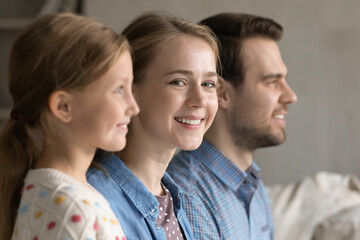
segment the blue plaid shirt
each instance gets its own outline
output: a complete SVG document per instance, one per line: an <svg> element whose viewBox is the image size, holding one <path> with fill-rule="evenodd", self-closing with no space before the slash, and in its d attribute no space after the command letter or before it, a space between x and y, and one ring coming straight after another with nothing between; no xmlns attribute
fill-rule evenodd
<svg viewBox="0 0 360 240"><path fill-rule="evenodd" d="M195 239L258 240L264 240L273 239L273 225L269 200L262 181L260 177L260 169L254 162L246 172L242 171L210 143L204 140L201 146L196 151L182 151L176 155L171 162L167 171L172 176L174 180L184 190L184 207L192 228Z"/></svg>

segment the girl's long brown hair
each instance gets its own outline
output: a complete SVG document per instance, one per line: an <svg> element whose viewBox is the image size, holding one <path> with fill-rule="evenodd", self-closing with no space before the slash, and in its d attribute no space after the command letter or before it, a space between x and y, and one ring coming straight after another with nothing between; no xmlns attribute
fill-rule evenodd
<svg viewBox="0 0 360 240"><path fill-rule="evenodd" d="M67 13L44 16L35 20L20 33L12 47L9 61L8 76L9 89L13 102L13 117L8 120L3 127L0 134L0 204L1 208L0 215L0 239L10 239L15 221L20 199L20 192L26 174L39 156L41 151L29 134L29 129L41 129L42 122L41 118L42 112L48 110L48 99L52 92L58 90L82 89L106 73L113 64L124 51L130 50L127 40L103 24L88 18Z"/></svg>

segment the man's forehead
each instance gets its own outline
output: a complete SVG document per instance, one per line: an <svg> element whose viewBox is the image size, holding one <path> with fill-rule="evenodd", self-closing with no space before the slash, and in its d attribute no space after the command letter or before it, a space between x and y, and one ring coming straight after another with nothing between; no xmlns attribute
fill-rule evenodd
<svg viewBox="0 0 360 240"><path fill-rule="evenodd" d="M266 38L251 38L253 39L248 39L244 42L242 50L243 63L245 71L252 70L262 71L267 72L263 74L282 74L286 75L287 71L286 67L282 59L280 51L276 42L273 40Z"/></svg>

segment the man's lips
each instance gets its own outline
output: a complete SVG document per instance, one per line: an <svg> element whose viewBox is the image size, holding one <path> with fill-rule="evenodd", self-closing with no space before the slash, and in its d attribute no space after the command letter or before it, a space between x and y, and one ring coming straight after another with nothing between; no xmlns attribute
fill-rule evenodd
<svg viewBox="0 0 360 240"><path fill-rule="evenodd" d="M277 114L273 117L277 119L285 120L285 115L283 114Z"/></svg>

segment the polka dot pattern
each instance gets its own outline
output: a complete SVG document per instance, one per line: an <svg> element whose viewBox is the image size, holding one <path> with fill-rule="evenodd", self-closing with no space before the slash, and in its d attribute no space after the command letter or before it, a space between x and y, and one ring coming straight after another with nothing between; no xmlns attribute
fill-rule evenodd
<svg viewBox="0 0 360 240"><path fill-rule="evenodd" d="M34 216L35 219L39 219L42 215L42 211L37 211Z"/></svg>
<svg viewBox="0 0 360 240"><path fill-rule="evenodd" d="M115 216L106 200L97 192L75 181L68 183L63 178L54 180L53 178L39 178L39 174L34 174L31 179L26 178L24 186L22 190L23 192L13 233L12 240L29 239L33 240L40 239L54 239L61 235L60 240L78 240L82 239L93 240L97 239L98 234L105 239L126 240L119 221ZM28 172L42 172L55 171L47 169L42 171L36 170L31 170ZM64 178L69 181L67 174ZM71 184L77 185L74 188ZM32 179L38 179L36 182ZM62 176L66 174L60 173ZM59 175L58 170L56 175Z"/></svg>
<svg viewBox="0 0 360 240"><path fill-rule="evenodd" d="M65 202L66 198L65 196L60 196L56 198L54 202L55 202L56 205L58 205L64 202Z"/></svg>
<svg viewBox="0 0 360 240"><path fill-rule="evenodd" d="M81 215L74 215L71 217L71 221L75 223L80 222L81 222Z"/></svg>
<svg viewBox="0 0 360 240"><path fill-rule="evenodd" d="M166 236L168 240L182 240L183 238L182 231L180 226L174 213L174 211L173 202L169 191L163 186L165 190L166 194L165 196L156 196L159 202L159 215L156 221L157 224L161 225L165 232ZM160 227L159 230L161 229Z"/></svg>
<svg viewBox="0 0 360 240"><path fill-rule="evenodd" d="M96 221L93 226L94 230L97 231L98 231L98 223Z"/></svg>
<svg viewBox="0 0 360 240"><path fill-rule="evenodd" d="M34 188L34 185L28 185L27 187L26 185L26 190L30 190Z"/></svg>
<svg viewBox="0 0 360 240"><path fill-rule="evenodd" d="M46 197L49 193L49 191L47 190L43 190L39 193L39 197L42 198Z"/></svg>
<svg viewBox="0 0 360 240"><path fill-rule="evenodd" d="M29 206L28 205L24 205L18 209L18 214L22 214L27 212L29 208Z"/></svg>

